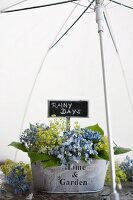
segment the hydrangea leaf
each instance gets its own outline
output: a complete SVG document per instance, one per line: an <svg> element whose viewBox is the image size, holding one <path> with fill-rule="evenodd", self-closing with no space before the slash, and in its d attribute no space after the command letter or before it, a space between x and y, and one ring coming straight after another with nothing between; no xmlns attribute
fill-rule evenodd
<svg viewBox="0 0 133 200"><path fill-rule="evenodd" d="M24 152L28 152L27 148L25 146L18 142L13 142L7 146L12 146Z"/></svg>
<svg viewBox="0 0 133 200"><path fill-rule="evenodd" d="M30 130L33 131L35 130L36 126L30 123Z"/></svg>
<svg viewBox="0 0 133 200"><path fill-rule="evenodd" d="M101 127L97 124L94 125L86 127L86 129L90 129L90 130L98 132L103 136L104 134L104 132Z"/></svg>
<svg viewBox="0 0 133 200"><path fill-rule="evenodd" d="M53 156L46 154L35 152L28 152L28 156L30 157L32 163L36 162L37 161L47 161L53 159Z"/></svg>
<svg viewBox="0 0 133 200"><path fill-rule="evenodd" d="M115 146L114 149L114 154L117 155L127 153L133 150L129 149L131 148L127 148Z"/></svg>
<svg viewBox="0 0 133 200"><path fill-rule="evenodd" d="M49 167L53 167L60 166L60 162L58 158L54 157L50 160L49 160L41 162L41 163L43 166L45 168Z"/></svg>
<svg viewBox="0 0 133 200"><path fill-rule="evenodd" d="M98 157L104 159L105 160L109 160L109 153L106 151L102 150L98 152Z"/></svg>

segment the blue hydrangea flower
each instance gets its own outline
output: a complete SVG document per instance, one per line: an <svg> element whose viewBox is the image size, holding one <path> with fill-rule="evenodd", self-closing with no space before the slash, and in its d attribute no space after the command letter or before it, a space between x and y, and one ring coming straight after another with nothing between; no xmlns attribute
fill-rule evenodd
<svg viewBox="0 0 133 200"><path fill-rule="evenodd" d="M44 130L48 130L49 128L48 126L44 124L40 124L36 123L36 125L34 125L30 124L30 128L25 130L21 135L20 137L20 141L24 146L28 148L33 147L31 146L35 143L36 139L36 135L38 131L38 129L39 129L41 128L44 132Z"/></svg>
<svg viewBox="0 0 133 200"><path fill-rule="evenodd" d="M26 180L26 176L24 172L24 170L21 166L17 166L12 169L7 177L7 183L13 187L14 191L15 194L29 192L30 188L30 182L29 184Z"/></svg>
<svg viewBox="0 0 133 200"><path fill-rule="evenodd" d="M125 160L120 164L120 168L126 173L128 180L133 181L133 159L132 159L128 156L126 156Z"/></svg>
<svg viewBox="0 0 133 200"><path fill-rule="evenodd" d="M82 160L87 161L91 158L97 155L98 155L98 153L95 149L96 143L100 141L101 137L100 133L99 132L95 132L84 128L85 129L80 129L77 131L78 130L67 131L63 132L64 141L60 146L56 147L56 150L51 151L50 154L52 155L56 155L60 160L61 164L65 164L69 162L74 161ZM58 151L58 155L57 153Z"/></svg>

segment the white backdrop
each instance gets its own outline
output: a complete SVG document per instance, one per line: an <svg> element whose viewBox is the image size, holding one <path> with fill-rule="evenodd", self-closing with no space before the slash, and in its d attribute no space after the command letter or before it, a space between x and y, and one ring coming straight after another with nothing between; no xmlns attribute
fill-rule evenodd
<svg viewBox="0 0 133 200"><path fill-rule="evenodd" d="M0 161L7 158L14 159L15 151L12 147L7 147L10 142L18 140L20 132L20 128L26 103L35 77L41 62L55 36L70 13L76 4L70 4L14 13L0 14L0 106ZM34 123L48 122L47 115L47 99L89 100L89 118L79 119L78 120L82 126L99 123L106 133L106 126L102 77L99 43L97 29L97 25L95 21L95 13L86 13L64 38L50 51L46 59L37 81L31 100L25 120L23 130L29 126L29 122ZM107 78L111 120L113 139L119 146L123 146L133 148L133 113L130 106L126 89L120 65L107 29L105 25L104 41L105 55L105 64L107 71ZM133 20L133 11L123 7L114 5L112 2L108 7L108 12L115 37L118 46L129 88L132 101L133 103L133 81L132 77L133 71L133 28L132 24ZM85 8L78 6L73 14L63 29L60 35L69 27ZM16 160L28 160L27 155L19 152ZM30 0L16 7L34 5L36 1ZM133 1L126 0L122 2L133 7ZM80 2L84 4L88 1L82 0ZM44 4L44 1L39 0L40 4ZM72 118L71 125L76 120ZM45 1L47 4L51 1Z"/></svg>

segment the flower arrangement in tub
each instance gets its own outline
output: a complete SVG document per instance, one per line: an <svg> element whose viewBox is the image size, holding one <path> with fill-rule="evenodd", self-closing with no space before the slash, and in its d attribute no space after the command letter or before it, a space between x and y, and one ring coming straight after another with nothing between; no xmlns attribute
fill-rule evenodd
<svg viewBox="0 0 133 200"><path fill-rule="evenodd" d="M108 139L104 134L104 132L98 124L82 128L79 126L78 122L75 122L74 130L66 131L65 128L65 119L61 118L55 118L55 117L50 120L49 125L41 124L30 124L30 127L23 132L20 137L20 142L13 142L9 145L25 152L27 152L29 157L30 157L31 163L36 163L34 162L40 161L44 168L47 167L52 167L56 166L65 165L69 163L74 161L78 162L80 160L86 162L92 159L100 159L109 160ZM114 154L119 154L128 152L131 149L114 146Z"/></svg>

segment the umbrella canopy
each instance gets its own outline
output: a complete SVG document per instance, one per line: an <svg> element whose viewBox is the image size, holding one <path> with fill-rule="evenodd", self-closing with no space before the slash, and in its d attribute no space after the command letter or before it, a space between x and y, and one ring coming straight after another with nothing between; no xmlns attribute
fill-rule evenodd
<svg viewBox="0 0 133 200"><path fill-rule="evenodd" d="M29 126L29 123L37 123L48 122L47 115L47 103L48 99L55 99L60 100L64 99L71 100L89 100L89 118L78 119L76 118L71 119L71 125L76 120L83 126L99 123L106 132L106 126L103 89L99 41L97 30L97 26L95 22L95 14L92 5L81 18L60 41L60 42L51 49L49 49L53 43L57 41L62 35L81 14L89 4L88 0L80 0L78 5L73 2L50 7L11 13L0 13L0 89L1 93L0 106L0 125L1 123L0 133L1 159L14 158L15 152L13 148L7 146L11 141L18 140L23 118L23 130ZM110 108L110 113L112 125L112 130L114 141L120 146L127 146L132 148L133 115L130 104L121 67L106 25L105 23L104 40L105 62L107 73L107 79ZM129 88L131 100L133 101L133 83L132 79L133 47L133 30L132 26L133 14L132 10L116 4L105 1L113 30L123 65L124 72ZM2 0L0 3L0 10L5 10L18 9L26 7L48 4L62 1L46 0L41 0L37 1L29 0L25 1L11 0ZM24 112L33 86L35 86L30 100L26 114L24 119ZM26 154L18 153L18 160L27 160ZM133 6L132 1L125 1L128 6ZM120 3L126 3L121 0Z"/></svg>

